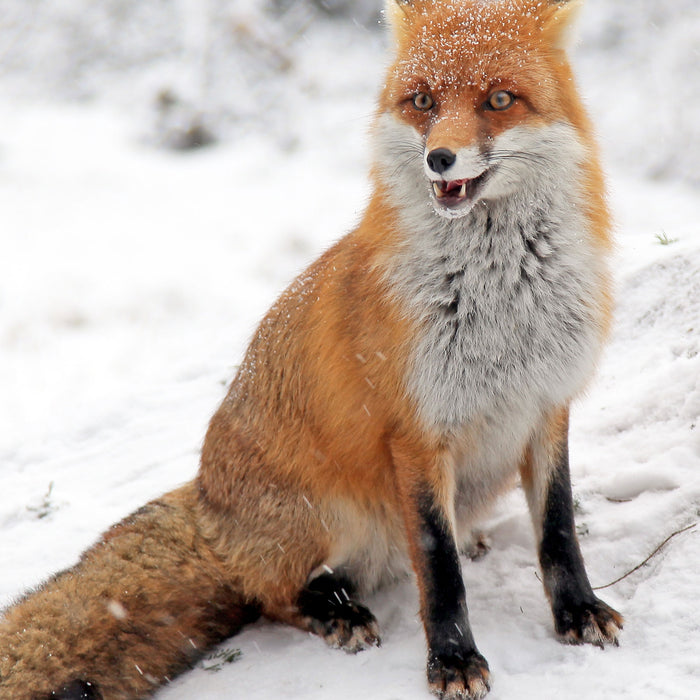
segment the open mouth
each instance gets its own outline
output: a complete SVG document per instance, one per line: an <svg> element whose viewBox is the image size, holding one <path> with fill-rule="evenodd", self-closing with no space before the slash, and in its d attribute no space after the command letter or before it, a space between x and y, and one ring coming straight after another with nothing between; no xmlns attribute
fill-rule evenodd
<svg viewBox="0 0 700 700"><path fill-rule="evenodd" d="M486 170L482 174L475 178L449 181L436 181L432 182L433 191L438 204L451 209L458 207L465 202L472 202L476 199L490 171Z"/></svg>

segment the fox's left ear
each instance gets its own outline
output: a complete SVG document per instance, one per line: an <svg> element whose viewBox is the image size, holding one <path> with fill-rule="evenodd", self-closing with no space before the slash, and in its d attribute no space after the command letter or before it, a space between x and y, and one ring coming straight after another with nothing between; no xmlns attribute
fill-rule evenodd
<svg viewBox="0 0 700 700"><path fill-rule="evenodd" d="M549 5L542 14L543 26L543 31L550 45L556 49L567 50L573 42L574 36L575 21L583 4L582 0L550 0Z"/></svg>

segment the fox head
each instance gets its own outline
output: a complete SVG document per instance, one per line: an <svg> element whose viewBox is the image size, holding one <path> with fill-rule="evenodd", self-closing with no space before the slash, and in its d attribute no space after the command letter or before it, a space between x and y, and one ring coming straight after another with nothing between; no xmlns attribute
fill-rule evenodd
<svg viewBox="0 0 700 700"><path fill-rule="evenodd" d="M388 0L386 11L393 30L395 54L380 98L375 130L378 157L374 168L383 192L400 208L428 205L432 212L449 219L464 217L480 202L496 201L520 191L533 197L541 186L556 187L559 172L579 171L590 143L588 122L576 93L565 51L572 16L580 3L548 0Z"/></svg>

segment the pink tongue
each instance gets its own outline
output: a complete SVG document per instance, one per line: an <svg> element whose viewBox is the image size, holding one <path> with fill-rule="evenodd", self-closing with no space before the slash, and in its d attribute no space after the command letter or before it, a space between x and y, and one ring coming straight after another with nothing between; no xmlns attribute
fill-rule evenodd
<svg viewBox="0 0 700 700"><path fill-rule="evenodd" d="M466 180L459 180L455 181L446 182L442 188L445 193L449 193L454 191L459 190Z"/></svg>

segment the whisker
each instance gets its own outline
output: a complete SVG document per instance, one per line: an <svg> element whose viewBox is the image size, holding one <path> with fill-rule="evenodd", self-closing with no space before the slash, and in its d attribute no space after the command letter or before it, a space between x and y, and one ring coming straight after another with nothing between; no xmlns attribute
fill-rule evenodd
<svg viewBox="0 0 700 700"><path fill-rule="evenodd" d="M551 162L551 159L540 154L518 151L493 151L487 154L487 159L490 161L496 161L501 162L509 159L537 163L544 163Z"/></svg>
<svg viewBox="0 0 700 700"><path fill-rule="evenodd" d="M407 146L397 149L395 152L401 155L409 155L422 159L424 150L422 147L414 146Z"/></svg>
<svg viewBox="0 0 700 700"><path fill-rule="evenodd" d="M401 170L411 165L415 161L415 157L409 157L405 158L397 163L391 174L392 177L396 176Z"/></svg>

